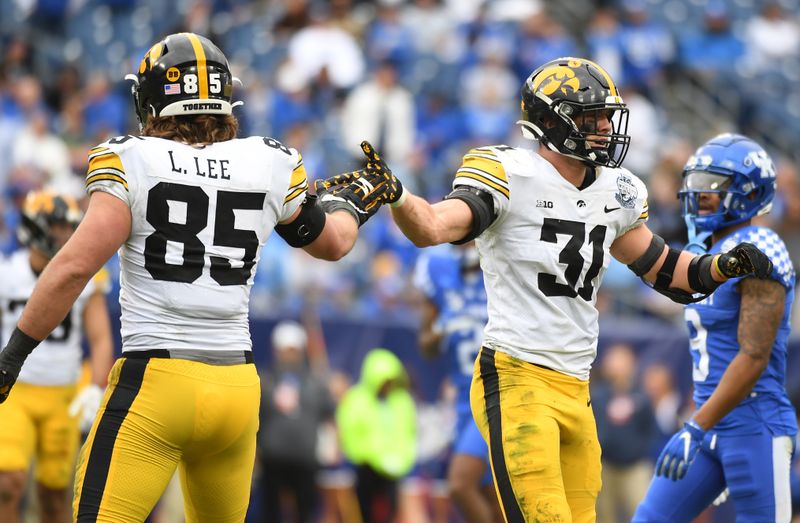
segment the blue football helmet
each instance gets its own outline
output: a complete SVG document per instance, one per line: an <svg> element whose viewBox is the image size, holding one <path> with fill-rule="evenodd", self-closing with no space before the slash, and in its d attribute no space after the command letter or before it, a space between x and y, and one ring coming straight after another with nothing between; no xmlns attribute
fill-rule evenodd
<svg viewBox="0 0 800 523"><path fill-rule="evenodd" d="M706 237L715 230L740 223L770 211L776 188L776 172L771 158L761 146L747 137L738 134L724 133L713 138L697 149L687 162L682 172L683 180L682 188L679 192L683 215L688 227L690 242L700 233L705 233ZM721 202L716 212L702 213L698 197L699 193L719 193Z"/></svg>

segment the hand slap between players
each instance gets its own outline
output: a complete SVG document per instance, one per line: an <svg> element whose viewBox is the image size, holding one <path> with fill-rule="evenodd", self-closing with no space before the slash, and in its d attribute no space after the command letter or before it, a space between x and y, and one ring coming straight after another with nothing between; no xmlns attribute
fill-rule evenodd
<svg viewBox="0 0 800 523"><path fill-rule="evenodd" d="M317 180L314 185L320 204L328 214L342 209L350 213L358 223L359 227L365 223L371 216L375 214L383 202L382 196L386 189L386 184L376 186L371 183L363 170L336 175L324 180Z"/></svg>
<svg viewBox="0 0 800 523"><path fill-rule="evenodd" d="M362 141L361 148L367 158L366 168L336 175L323 180L316 180L315 189L321 205L329 213L338 210L345 210L351 213L361 226L385 203L394 204L400 201L403 195L403 186L392 173L388 166L368 141Z"/></svg>
<svg viewBox="0 0 800 523"><path fill-rule="evenodd" d="M368 141L362 141L361 148L367 158L366 172L371 182L375 185L386 184L387 187L383 195L383 202L392 205L397 205L401 204L404 196L404 189L401 182L396 178L386 163Z"/></svg>

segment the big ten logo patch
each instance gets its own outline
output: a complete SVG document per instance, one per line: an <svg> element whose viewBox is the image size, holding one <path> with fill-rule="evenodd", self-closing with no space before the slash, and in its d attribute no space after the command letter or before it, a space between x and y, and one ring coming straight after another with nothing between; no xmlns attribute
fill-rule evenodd
<svg viewBox="0 0 800 523"><path fill-rule="evenodd" d="M170 67L166 72L166 77L170 82L174 82L178 80L180 77L180 71L175 67Z"/></svg>

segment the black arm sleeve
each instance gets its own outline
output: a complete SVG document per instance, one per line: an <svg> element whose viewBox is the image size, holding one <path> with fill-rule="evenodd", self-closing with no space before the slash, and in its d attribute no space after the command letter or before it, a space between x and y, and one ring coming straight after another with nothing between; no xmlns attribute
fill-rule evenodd
<svg viewBox="0 0 800 523"><path fill-rule="evenodd" d="M677 303L686 304L700 301L709 295L716 286L710 276L711 255L707 259L702 256L695 257L690 263L688 270L688 280L691 288L702 295L697 296L680 289L670 287L673 277L675 268L681 251L670 247L664 262L658 271L656 280L652 287L656 291ZM644 280L644 275L651 270L663 252L666 242L659 236L654 234L650 244L644 254L628 266L632 271Z"/></svg>
<svg viewBox="0 0 800 523"><path fill-rule="evenodd" d="M462 240L451 242L456 245L466 243L476 238L487 228L492 224L497 217L494 208L494 203L492 195L488 192L474 187L461 185L454 188L452 192L445 197L445 199L459 199L465 202L469 207L472 212L473 217L471 230Z"/></svg>
<svg viewBox="0 0 800 523"><path fill-rule="evenodd" d="M715 281L711 274L711 270L714 256L709 254L703 254L695 257L690 263L688 270L688 280L692 289L698 292L706 294L713 292L716 288L720 286L722 282Z"/></svg>
<svg viewBox="0 0 800 523"><path fill-rule="evenodd" d="M17 327L15 327L4 350L0 351L0 362L10 366L16 373L14 377L19 373L24 362L28 355L39 345L40 341L33 339Z"/></svg>
<svg viewBox="0 0 800 523"><path fill-rule="evenodd" d="M627 266L638 276L642 277L648 272L649 272L662 253L665 246L665 241L659 235L653 234L650 244L644 254Z"/></svg>
<svg viewBox="0 0 800 523"><path fill-rule="evenodd" d="M326 220L326 214L321 207L317 205L317 196L313 195L308 195L301 206L300 214L291 222L287 224L276 224L275 230L291 247L303 247L314 241L321 233L324 228Z"/></svg>

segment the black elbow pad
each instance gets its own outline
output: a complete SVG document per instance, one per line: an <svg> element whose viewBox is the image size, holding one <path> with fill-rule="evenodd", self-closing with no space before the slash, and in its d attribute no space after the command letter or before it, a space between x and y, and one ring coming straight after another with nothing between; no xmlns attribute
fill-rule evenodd
<svg viewBox="0 0 800 523"><path fill-rule="evenodd" d="M317 196L313 195L307 195L305 200L301 206L300 214L291 222L286 224L277 224L274 229L291 247L303 247L313 242L321 233L324 228L326 220L326 214L321 207L317 205Z"/></svg>
<svg viewBox="0 0 800 523"><path fill-rule="evenodd" d="M472 223L472 228L468 234L462 240L451 242L457 245L466 243L476 238L487 228L493 223L496 218L494 207L494 201L492 195L488 192L474 187L461 185L454 188L445 198L445 200L454 198L464 201L469 207L472 213L473 218Z"/></svg>

